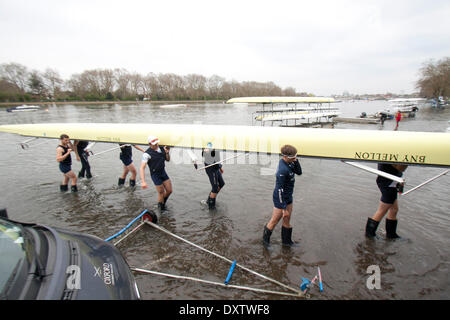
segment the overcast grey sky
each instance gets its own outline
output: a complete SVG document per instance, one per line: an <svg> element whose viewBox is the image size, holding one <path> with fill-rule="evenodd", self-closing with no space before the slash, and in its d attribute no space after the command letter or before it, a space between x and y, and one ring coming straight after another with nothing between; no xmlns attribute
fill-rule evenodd
<svg viewBox="0 0 450 320"><path fill-rule="evenodd" d="M413 93L420 66L431 59L437 60L450 55L450 0L379 0L299 1L191 0L187 1L169 0L148 1L128 0L34 0L0 0L0 63L16 62L41 71L49 67L58 70L64 79L88 69L101 68L122 68L145 75L150 72L161 73L220 75L228 80L274 82L284 88L288 86L318 95L341 94L345 89L351 93Z"/></svg>

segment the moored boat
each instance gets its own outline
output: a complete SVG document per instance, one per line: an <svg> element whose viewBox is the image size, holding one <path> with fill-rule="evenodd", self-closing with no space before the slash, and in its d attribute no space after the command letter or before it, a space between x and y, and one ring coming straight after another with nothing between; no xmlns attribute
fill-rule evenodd
<svg viewBox="0 0 450 320"><path fill-rule="evenodd" d="M40 110L40 106L34 105L19 105L21 106L17 106L9 108L5 111L10 112L22 112L35 111Z"/></svg>

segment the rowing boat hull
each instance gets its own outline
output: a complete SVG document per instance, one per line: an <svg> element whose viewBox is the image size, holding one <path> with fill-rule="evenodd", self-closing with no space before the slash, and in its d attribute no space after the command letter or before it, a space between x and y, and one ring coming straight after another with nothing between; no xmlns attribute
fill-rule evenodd
<svg viewBox="0 0 450 320"><path fill-rule="evenodd" d="M450 167L450 133L367 130L272 127L217 125L165 124L97 123L44 123L38 124L0 125L0 131L27 136L46 138L58 138L64 133L69 135L71 139L116 143L125 143L147 145L147 136L152 135L158 136L161 145L189 148L204 148L210 141L217 150L230 150L246 152L269 153L279 154L281 146L288 144L295 146L300 156L320 158L410 164Z"/></svg>

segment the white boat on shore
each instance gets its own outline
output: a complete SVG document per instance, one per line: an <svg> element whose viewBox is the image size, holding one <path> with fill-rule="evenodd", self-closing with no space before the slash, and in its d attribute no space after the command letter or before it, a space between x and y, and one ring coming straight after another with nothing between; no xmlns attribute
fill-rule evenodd
<svg viewBox="0 0 450 320"><path fill-rule="evenodd" d="M10 112L23 112L36 111L41 109L40 106L34 105L20 105L22 106L17 106L9 108L5 111Z"/></svg>
<svg viewBox="0 0 450 320"><path fill-rule="evenodd" d="M419 105L420 107L426 104L426 99L420 98L396 98L398 99L393 99L388 101L389 103L389 107L390 111L391 109L395 112L399 111L403 113L404 112L415 112L419 110Z"/></svg>
<svg viewBox="0 0 450 320"><path fill-rule="evenodd" d="M393 99L388 101L390 105L385 109L380 111L372 115L366 115L364 111L360 117L363 118L375 118L382 119L380 118L389 119L394 119L398 111L400 111L402 118L414 118L416 113L419 109L419 106L425 105L427 99L419 98L399 98Z"/></svg>
<svg viewBox="0 0 450 320"><path fill-rule="evenodd" d="M160 105L160 108L166 109L170 109L181 108L187 107L187 105L185 104L166 104L164 105Z"/></svg>

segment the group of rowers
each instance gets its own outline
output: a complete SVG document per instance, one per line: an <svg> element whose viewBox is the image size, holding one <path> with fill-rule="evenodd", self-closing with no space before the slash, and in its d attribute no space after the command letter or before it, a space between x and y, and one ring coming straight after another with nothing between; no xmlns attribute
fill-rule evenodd
<svg viewBox="0 0 450 320"><path fill-rule="evenodd" d="M292 228L290 220L293 209L293 195L295 180L295 175L302 175L302 169L297 157L297 151L295 147L290 145L283 145L280 150L281 156L276 173L276 181L273 193L273 208L272 215L268 223L264 226L262 240L265 247L270 246L270 238L275 227L282 219L281 236L282 244L289 247L297 245L292 239ZM165 170L165 162L170 160L170 147L159 145L160 140L154 136L148 136L148 150L141 149L138 145L133 145L137 149L143 153L141 164L139 169L141 186L144 190L148 188L145 178L145 169L148 165L151 178L158 194L158 206L161 211L166 210L166 203L173 190L171 181ZM391 239L401 238L396 234L397 224L398 203L397 194L403 186L385 177L378 176L376 181L382 195L378 208L374 215L368 218L365 230L366 237L375 238L379 223L386 214L386 238ZM75 152L77 161L81 161L82 167L79 173L78 178L91 178L92 174L88 160L87 141L76 140L72 144L68 135L62 133L57 150L56 159L59 163L59 167L64 177L59 189L64 192L68 190L69 179L71 182L71 192L77 192L77 177L71 168L72 163L71 152ZM219 152L213 149L211 144L202 150L202 155L205 165L205 171L209 179L212 188L205 203L211 211L215 208L217 195L225 184L222 174L223 170L220 160ZM123 164L123 172L118 181L119 186L124 186L127 175L131 173L129 185L135 188L137 172L132 160L132 145L120 143L120 158ZM377 169L396 176L401 177L407 166L401 165L379 163Z"/></svg>

